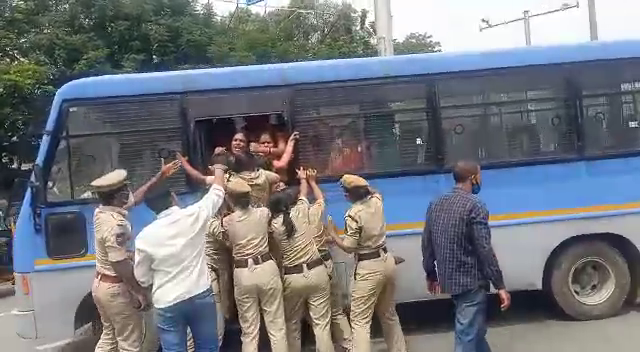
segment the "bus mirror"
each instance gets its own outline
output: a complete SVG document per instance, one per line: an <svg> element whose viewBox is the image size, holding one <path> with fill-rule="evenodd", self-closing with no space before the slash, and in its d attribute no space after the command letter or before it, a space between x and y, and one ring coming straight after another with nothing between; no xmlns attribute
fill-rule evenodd
<svg viewBox="0 0 640 352"><path fill-rule="evenodd" d="M29 187L32 193L32 199L31 203L33 209L38 205L42 204L44 201L44 180L41 167L36 164L33 170L34 178L29 183Z"/></svg>

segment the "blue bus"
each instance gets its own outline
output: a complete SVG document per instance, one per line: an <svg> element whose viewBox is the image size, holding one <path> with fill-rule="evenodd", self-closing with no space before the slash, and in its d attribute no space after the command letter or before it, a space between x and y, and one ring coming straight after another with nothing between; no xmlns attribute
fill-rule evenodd
<svg viewBox="0 0 640 352"><path fill-rule="evenodd" d="M419 241L428 202L452 187L449 165L462 158L479 160L484 168L482 198L490 208L494 244L509 290L546 290L566 314L580 321L614 316L625 302L635 297L638 288L640 191L636 185L640 171L640 41L621 41L463 53L443 53L106 76L81 79L64 85L55 96L31 180L18 218L14 247L17 295L20 303L15 312L17 333L38 350L53 350L74 340L81 328L99 331L99 317L89 292L94 272L94 240L92 215L97 203L87 186L91 180L117 167L127 169L135 187L158 171L158 150L179 150L203 169L214 147L228 142L237 122L268 117L301 134L294 164L317 167L323 175L322 187L327 196L329 214L340 222L348 206L336 181L344 171L364 175L384 197L390 249L406 260L399 275L396 298L399 303L438 298L426 294ZM195 200L198 190L181 174L169 181L185 204ZM136 233L154 218L143 205L129 213ZM350 286L350 257L336 253L345 290Z"/></svg>

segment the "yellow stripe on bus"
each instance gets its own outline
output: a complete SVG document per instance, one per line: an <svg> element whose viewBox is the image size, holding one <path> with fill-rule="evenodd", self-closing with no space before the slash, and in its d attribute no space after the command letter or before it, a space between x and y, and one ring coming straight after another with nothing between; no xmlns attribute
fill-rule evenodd
<svg viewBox="0 0 640 352"><path fill-rule="evenodd" d="M497 221L516 220L534 218L591 213L636 209L640 208L640 202L634 202L630 203L613 205L599 205L575 208L565 208L549 210L502 214L490 216L490 221ZM67 259L60 259L56 260L47 258L37 259L34 261L36 266L63 264L69 263L91 261L95 260L95 255L89 254L83 257ZM387 225L387 231L398 231L420 229L424 228L424 222L411 222L405 223L391 224ZM344 230L339 230L337 234L344 235Z"/></svg>

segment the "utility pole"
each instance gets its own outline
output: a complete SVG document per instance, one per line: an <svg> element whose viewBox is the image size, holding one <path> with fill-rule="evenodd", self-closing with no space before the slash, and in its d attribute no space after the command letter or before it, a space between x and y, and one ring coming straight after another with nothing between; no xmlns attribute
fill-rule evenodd
<svg viewBox="0 0 640 352"><path fill-rule="evenodd" d="M394 56L392 29L392 18L391 13L390 0L374 0L375 22L376 32L376 36L378 52L380 56Z"/></svg>
<svg viewBox="0 0 640 352"><path fill-rule="evenodd" d="M496 24L491 24L489 20L485 18L481 19L480 32L488 29L521 21L524 21L525 42L527 46L531 46L531 39L530 18L542 16L575 8L579 8L579 2L574 3L573 5L566 3L562 4L561 7L551 10L540 13L532 14L529 10L523 11L523 17L518 18L506 21ZM591 2L594 0L590 0Z"/></svg>
<svg viewBox="0 0 640 352"><path fill-rule="evenodd" d="M595 0L588 0L589 23L590 27L590 40L593 41L597 41L598 39L597 19L596 14Z"/></svg>

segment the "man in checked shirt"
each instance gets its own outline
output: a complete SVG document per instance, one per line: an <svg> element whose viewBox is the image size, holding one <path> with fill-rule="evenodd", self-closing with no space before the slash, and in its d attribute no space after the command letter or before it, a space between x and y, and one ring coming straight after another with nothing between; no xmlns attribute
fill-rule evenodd
<svg viewBox="0 0 640 352"><path fill-rule="evenodd" d="M427 276L428 291L434 295L441 291L451 295L456 308L455 327L455 352L491 352L490 347L486 339L487 326L486 319L487 296L491 283L497 291L501 301L501 309L506 310L510 305L511 298L505 287L501 270L491 244L491 233L488 222L489 214L487 207L477 196L481 187L481 176L480 167L476 162L460 161L454 166L453 175L456 184L453 190L433 201L428 208L425 227L422 239L423 266Z"/></svg>

